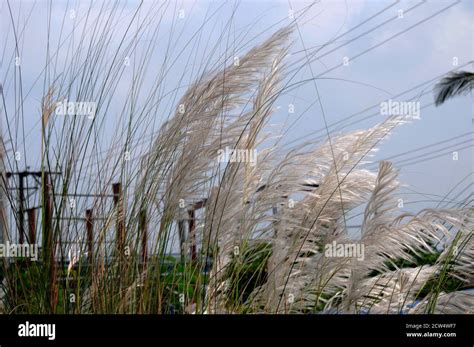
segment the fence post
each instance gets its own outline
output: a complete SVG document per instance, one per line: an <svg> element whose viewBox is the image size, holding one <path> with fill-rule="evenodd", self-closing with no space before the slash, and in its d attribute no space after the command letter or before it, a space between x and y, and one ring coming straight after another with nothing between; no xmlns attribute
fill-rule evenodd
<svg viewBox="0 0 474 347"><path fill-rule="evenodd" d="M34 208L32 208L27 210L28 224L29 242L32 246L36 244L36 213Z"/></svg>
<svg viewBox="0 0 474 347"><path fill-rule="evenodd" d="M180 253L181 261L184 262L186 257L185 242L185 221L183 220L179 220L178 223L178 233L179 239Z"/></svg>
<svg viewBox="0 0 474 347"><path fill-rule="evenodd" d="M24 206L25 202L24 189L24 177L25 177L24 173L19 173L19 214L18 218L19 226L19 243L22 244L24 243L25 230L24 229L24 211L25 213Z"/></svg>
<svg viewBox="0 0 474 347"><path fill-rule="evenodd" d="M189 220L189 237L191 242L190 244L190 248L191 258L193 261L197 259L196 244L195 223L195 209L190 209L192 210L188 210Z"/></svg>
<svg viewBox="0 0 474 347"><path fill-rule="evenodd" d="M139 227L141 235L141 260L143 269L146 268L147 256L147 212L146 208L142 208L140 211L139 220Z"/></svg>
<svg viewBox="0 0 474 347"><path fill-rule="evenodd" d="M92 209L87 209L85 213L86 217L85 218L86 224L87 244L88 244L89 264L92 265L94 252L93 247L93 214Z"/></svg>
<svg viewBox="0 0 474 347"><path fill-rule="evenodd" d="M42 239L43 247L43 259L46 264L54 258L53 242L52 225L52 203L51 199L50 190L51 186L49 180L49 176L47 172L44 172L43 187L43 209L44 219L43 223L44 227L43 232L43 241Z"/></svg>
<svg viewBox="0 0 474 347"><path fill-rule="evenodd" d="M55 243L52 225L52 217L53 213L52 208L52 200L51 196L52 186L48 172L43 172L43 182L44 186L42 187L43 193L44 225L43 234L43 258L44 264L49 264L49 282L48 286L49 292L49 297L50 311L51 313L55 312L58 298L58 293L56 280L57 272L55 258Z"/></svg>
<svg viewBox="0 0 474 347"><path fill-rule="evenodd" d="M113 193L114 206L116 213L116 234L117 250L119 254L120 259L122 259L124 255L125 240L124 219L123 199L122 192L122 187L121 183L115 183L112 185Z"/></svg>

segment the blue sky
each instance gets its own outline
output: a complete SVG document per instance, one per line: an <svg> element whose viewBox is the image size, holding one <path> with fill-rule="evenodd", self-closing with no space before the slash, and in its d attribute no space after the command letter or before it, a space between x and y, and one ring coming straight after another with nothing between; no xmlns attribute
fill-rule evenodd
<svg viewBox="0 0 474 347"><path fill-rule="evenodd" d="M434 107L432 89L437 77L460 67L472 71L473 49L474 2L470 1L375 1L334 1L251 1L233 2L187 1L167 2L145 1L132 27L131 33L152 13L150 24L130 58L131 63L117 83L109 110L97 115L103 123L97 134L102 148L106 149L124 130L120 115L136 69L159 22L159 31L143 78L142 95L147 95L156 85L156 79L164 63L170 67L161 93L172 95L156 109L157 117L141 127L141 137L152 136L164 118L158 115L168 115L187 85L211 64L221 62L225 53L238 56L263 40L276 30L292 22L288 12L292 9L297 25L288 63L290 67L306 59L304 49L310 54L321 48L313 62L301 69L292 81L296 82L320 75L316 82L328 126L349 117L331 129L331 134L373 126L384 118L378 114L380 103L388 99L403 101L415 99L421 103L421 119L397 129L381 146L375 160L402 154L393 160L401 169L400 179L406 186L400 191L409 211L434 206L447 194L458 203L472 194L473 153L472 146L473 117L472 96L458 97L439 107ZM2 126L4 137L8 137L5 124L9 123L17 141L12 147L27 154L27 165L38 169L40 141L40 101L45 90L44 84L68 74L64 64L73 55L86 58L87 50L79 45L89 2L53 1L50 9L48 1L9 1L19 40L23 89L23 124L15 118L14 85L14 56L15 48L9 8L4 1L0 6L2 49L1 79L4 89L9 119L2 108ZM271 123L273 131L287 130L286 142L318 136L325 138L324 119L316 96L315 83L305 83L285 94L277 102L278 108ZM108 40L110 47L103 66L111 59L139 2L120 2L115 30ZM44 72L47 48L48 23L50 23L50 52L57 52L56 69L50 68L47 77ZM88 13L91 18L103 16L107 11L101 13L102 2L95 2ZM289 114L286 107L291 103L295 105L295 114ZM341 66L344 57L349 57L349 66ZM453 160L453 151L458 151L458 160ZM91 33L86 31L84 43ZM57 120L58 129L64 120ZM418 88L409 89L432 80ZM436 146L431 145L447 140Z"/></svg>

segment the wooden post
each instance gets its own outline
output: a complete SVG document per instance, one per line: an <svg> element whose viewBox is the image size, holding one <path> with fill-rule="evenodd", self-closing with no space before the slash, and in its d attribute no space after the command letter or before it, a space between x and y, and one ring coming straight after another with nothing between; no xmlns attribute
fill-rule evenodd
<svg viewBox="0 0 474 347"><path fill-rule="evenodd" d="M196 245L195 224L195 209L190 209L192 210L188 210L189 220L189 235L191 243L190 246L191 259L194 261L197 257Z"/></svg>
<svg viewBox="0 0 474 347"><path fill-rule="evenodd" d="M43 199L44 219L43 226L44 224L43 235L43 260L45 265L45 269L49 269L49 284L48 282L49 295L50 313L55 313L58 297L58 293L56 280L57 274L56 270L55 253L56 245L54 240L52 224L52 218L53 214L51 193L52 187L49 174L46 172L43 173Z"/></svg>
<svg viewBox="0 0 474 347"><path fill-rule="evenodd" d="M185 221L183 220L179 220L178 223L178 233L179 239L180 253L181 261L185 261L186 256L185 249Z"/></svg>
<svg viewBox="0 0 474 347"><path fill-rule="evenodd" d="M116 213L116 234L117 250L121 259L124 255L125 240L124 219L123 201L122 192L122 187L121 183L115 183L112 185L113 193L114 206Z"/></svg>
<svg viewBox="0 0 474 347"><path fill-rule="evenodd" d="M87 239L89 260L89 264L92 265L93 257L94 253L93 246L93 214L92 209L87 209L85 213L86 229Z"/></svg>
<svg viewBox="0 0 474 347"><path fill-rule="evenodd" d="M139 227L141 235L141 260L143 268L146 268L147 256L147 239L148 241L147 234L147 212L146 208L142 208L140 211L139 220Z"/></svg>
<svg viewBox="0 0 474 347"><path fill-rule="evenodd" d="M25 230L24 229L24 205L25 201L24 190L24 178L25 176L23 172L19 174L19 214L18 218L19 226L19 243L22 244L24 243Z"/></svg>
<svg viewBox="0 0 474 347"><path fill-rule="evenodd" d="M27 210L28 223L29 241L30 245L35 245L36 243L36 210L33 208Z"/></svg>
<svg viewBox="0 0 474 347"><path fill-rule="evenodd" d="M190 249L191 259L196 261L197 257L196 234L196 230L195 211L204 208L207 204L207 198L205 198L193 204L192 203L191 209L188 209L188 213L189 221L188 220L189 229Z"/></svg>
<svg viewBox="0 0 474 347"><path fill-rule="evenodd" d="M47 172L44 172L43 185L42 189L43 197L43 218L44 216L43 225L43 238L42 242L43 246L43 259L46 264L51 260L51 256L53 252L54 254L53 247L52 220L52 203L50 193L50 188L49 176Z"/></svg>

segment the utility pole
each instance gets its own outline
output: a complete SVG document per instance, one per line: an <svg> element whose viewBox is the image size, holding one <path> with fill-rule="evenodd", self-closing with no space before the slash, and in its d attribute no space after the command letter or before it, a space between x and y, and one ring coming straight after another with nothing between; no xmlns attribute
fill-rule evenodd
<svg viewBox="0 0 474 347"><path fill-rule="evenodd" d="M23 244L25 240L25 190L33 189L33 190L37 189L36 187L32 188L25 188L25 178L28 178L30 176L37 177L41 177L41 172L24 170L25 171L13 172L7 172L6 175L7 179L14 176L18 176L18 188L13 188L14 190L18 190L18 209L17 218L19 239L19 243Z"/></svg>
<svg viewBox="0 0 474 347"><path fill-rule="evenodd" d="M24 192L24 179L26 172L22 172L24 173L19 173L19 226L19 243L22 244L24 243L24 238L25 234L24 227L24 199L25 201Z"/></svg>
<svg viewBox="0 0 474 347"><path fill-rule="evenodd" d="M7 179L13 176L18 176L18 188L15 188L15 190L18 190L18 209L17 218L19 238L19 243L22 244L24 243L25 229L24 225L25 201L25 195L24 178L35 173L27 171L23 171L21 172L7 172L6 175Z"/></svg>
<svg viewBox="0 0 474 347"><path fill-rule="evenodd" d="M32 177L37 179L37 184L42 175L42 171L34 171L25 170L17 172L6 172L6 179L16 176L18 177L18 188L10 188L14 190L18 190L18 212L17 212L19 239L19 243L22 244L24 243L26 233L25 232L25 207L26 201L25 194L29 190L37 190L37 187L25 187L25 179L28 179L28 177ZM59 172L44 172L49 175L56 174L62 174Z"/></svg>

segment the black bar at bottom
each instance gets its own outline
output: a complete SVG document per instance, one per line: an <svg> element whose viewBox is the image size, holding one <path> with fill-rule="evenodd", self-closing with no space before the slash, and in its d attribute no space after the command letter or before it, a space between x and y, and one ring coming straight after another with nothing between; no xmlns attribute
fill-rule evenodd
<svg viewBox="0 0 474 347"><path fill-rule="evenodd" d="M122 345L139 346L143 345L150 346L192 344L196 346L203 345L236 346L259 345L263 347L275 342L280 346L341 346L345 344L357 346L417 346L428 345L451 346L474 346L474 315L285 315L170 315L166 316L146 315L0 315L0 347L31 345L36 346L91 346L100 345L109 346Z"/></svg>

